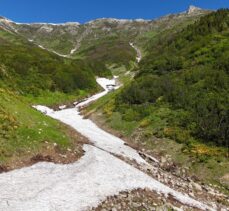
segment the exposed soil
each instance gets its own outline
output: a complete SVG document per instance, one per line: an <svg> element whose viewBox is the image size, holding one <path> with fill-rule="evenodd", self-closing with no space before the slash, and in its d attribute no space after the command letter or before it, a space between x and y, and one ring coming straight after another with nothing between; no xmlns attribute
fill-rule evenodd
<svg viewBox="0 0 229 211"><path fill-rule="evenodd" d="M23 155L16 156L11 158L5 165L0 165L0 173L7 172L12 170L19 169L25 167L27 167L39 162L51 162L61 164L67 164L72 163L78 160L83 156L84 152L82 148L83 145L89 143L88 139L83 136L70 127L65 125L65 130L72 143L71 142L71 147L68 148L63 150L55 143L53 144L49 142L45 142L39 150L40 151L34 152L23 152Z"/></svg>
<svg viewBox="0 0 229 211"><path fill-rule="evenodd" d="M122 192L119 194L115 196L109 197L102 203L96 208L93 208L90 210L95 211L124 211L122 210L129 211L137 211L142 210L140 211L172 210L180 209L185 210L198 210L198 209L187 207L174 200L172 196L168 196L166 200L165 197L161 195L156 194L156 193L146 189L143 190L141 189L138 190Z"/></svg>
<svg viewBox="0 0 229 211"><path fill-rule="evenodd" d="M140 169L152 177L172 188L179 191L187 194L192 197L196 197L201 200L206 201L212 202L212 206L216 204L221 207L222 203L224 207L229 205L229 197L219 192L213 187L209 187L208 185L201 183L198 177L191 177L186 170L182 168L178 165L168 158L163 157L159 154L152 153L148 150L144 149L144 147L130 140L130 138L124 137L118 132L108 127L100 112L93 112L87 117L97 124L100 128L125 140L128 145L137 150L142 157L154 167L154 169ZM113 198L108 198L106 202L102 203L101 206L94 210L112 210L112 205L117 205L114 210L122 210L124 209L119 209L121 201L117 200L116 201L117 197L111 197ZM140 192L144 194L139 198L147 198L150 194L143 191ZM154 210L157 208L150 205L151 209L140 207L140 210ZM160 204L160 206L164 206L165 204L170 203L175 204L171 202L177 200L166 200L164 204ZM130 207L126 206L128 207L124 210L137 210L139 209L134 209L130 203ZM150 155L159 160L158 163L151 159ZM133 192L131 194L135 195L139 192ZM108 205L107 209L103 209L105 205ZM133 163L131 163L137 168L140 168ZM154 200L157 198L153 197L152 199ZM151 198L149 198L149 202L150 202ZM170 206L166 208L172 208ZM127 160L124 161L128 162Z"/></svg>

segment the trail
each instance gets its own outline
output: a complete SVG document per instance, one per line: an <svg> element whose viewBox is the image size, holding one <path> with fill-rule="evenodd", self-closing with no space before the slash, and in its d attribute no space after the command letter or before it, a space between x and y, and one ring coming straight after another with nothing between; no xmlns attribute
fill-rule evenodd
<svg viewBox="0 0 229 211"><path fill-rule="evenodd" d="M125 161L125 159L136 162L140 166L150 168L150 166L139 154L136 150L126 145L124 141L102 130L90 120L83 118L79 112L79 107L85 106L94 101L107 94L109 92L105 85L113 84L115 80L110 80L98 78L97 81L104 89L104 91L91 97L80 103L74 108L55 111L49 108L42 106L36 106L34 107L49 116L71 126L90 140L91 144L82 146L86 154L78 161L72 164L62 165L50 163L42 162L35 165L6 173L0 174L0 211L40 211L61 210L75 211L88 210L93 207L97 206L109 196L112 196L122 191L132 190L140 188L147 188L160 194L164 194L165 198L170 195L183 204L204 210L215 210L203 203L190 197L183 193L176 191L154 179Z"/></svg>

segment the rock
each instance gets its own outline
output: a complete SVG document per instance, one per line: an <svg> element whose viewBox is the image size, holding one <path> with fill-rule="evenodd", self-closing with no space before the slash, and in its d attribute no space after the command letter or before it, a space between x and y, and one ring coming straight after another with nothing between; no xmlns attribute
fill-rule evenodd
<svg viewBox="0 0 229 211"><path fill-rule="evenodd" d="M147 192L151 192L151 189L147 188L143 189Z"/></svg>
<svg viewBox="0 0 229 211"><path fill-rule="evenodd" d="M126 203L125 202L121 202L122 207L126 207Z"/></svg>
<svg viewBox="0 0 229 211"><path fill-rule="evenodd" d="M195 196L193 192L190 192L189 195L190 196L194 198L195 198Z"/></svg>
<svg viewBox="0 0 229 211"><path fill-rule="evenodd" d="M197 183L192 182L192 185L194 189L198 191L202 191L202 187Z"/></svg>
<svg viewBox="0 0 229 211"><path fill-rule="evenodd" d="M133 204L132 204L134 208L137 208L141 206L141 204L133 202Z"/></svg>
<svg viewBox="0 0 229 211"><path fill-rule="evenodd" d="M202 10L201 8L193 6L194 5L190 5L187 12L189 15L195 13L196 13Z"/></svg>
<svg viewBox="0 0 229 211"><path fill-rule="evenodd" d="M161 157L161 163L163 164L167 162L165 161L167 161L165 157Z"/></svg>
<svg viewBox="0 0 229 211"><path fill-rule="evenodd" d="M118 210L114 207L114 209L113 207L111 211L116 211Z"/></svg>
<svg viewBox="0 0 229 211"><path fill-rule="evenodd" d="M229 173L228 173L224 175L220 180L221 183L228 186L226 187L229 187Z"/></svg>

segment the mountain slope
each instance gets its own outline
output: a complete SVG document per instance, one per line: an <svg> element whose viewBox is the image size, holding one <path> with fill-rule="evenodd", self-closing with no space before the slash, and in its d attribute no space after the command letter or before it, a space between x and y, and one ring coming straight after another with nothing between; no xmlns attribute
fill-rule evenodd
<svg viewBox="0 0 229 211"><path fill-rule="evenodd" d="M138 105L148 103L152 104L161 102L169 103L173 109L181 109L185 112L182 117L184 122L178 124L185 128L192 128L191 134L200 138L206 141L211 141L226 146L226 141L228 137L228 99L229 87L228 62L229 42L228 38L229 20L229 10L219 10L219 11L204 17L194 24L189 26L180 33L170 36L164 37L163 41L159 38L151 47L150 53L144 58L140 65L140 69L139 73L136 77L136 82L131 85L123 94L123 102Z"/></svg>
<svg viewBox="0 0 229 211"><path fill-rule="evenodd" d="M0 85L9 87L22 93L38 95L40 90L60 91L65 92L70 92L82 89L95 89L96 85L94 76L91 69L84 61L80 61L63 58L45 50L40 48L22 37L14 33L10 33L0 28L0 80Z"/></svg>
<svg viewBox="0 0 229 211"><path fill-rule="evenodd" d="M108 66L114 64L118 66L124 65L129 69L133 67L132 63L136 61L136 50L129 43L134 42L143 50L147 60L146 53L151 51L148 42L152 42L157 35L171 30L180 31L187 25L195 21L208 12L194 8L192 8L187 12L176 15L170 15L154 21L134 20L100 19L82 25L71 23L58 25L48 24L18 24L4 18L0 18L0 87L5 96L2 100L7 99L9 104L14 103L18 110L16 111L8 105L0 104L2 108L1 122L5 122L5 115L12 114L16 112L31 116L31 123L35 129L38 125L35 114L29 106L34 103L40 103L52 105L61 103L65 100L72 100L80 96L89 94L94 92L98 89L95 80L95 76L111 76ZM6 141L5 137L1 137L2 142L7 143L11 143L15 137L10 136L11 132L4 126L1 131L8 136L10 141ZM19 125L25 120L19 116L17 121ZM25 111L22 111L21 100L26 107ZM144 60L140 64L140 68L144 65ZM65 54L68 56L60 56L57 54ZM13 93L13 97L9 97L9 93ZM129 116L133 114L131 109ZM31 128L27 124L26 128ZM19 135L18 139L23 139ZM32 139L36 140L36 135ZM10 121L7 125L11 125Z"/></svg>
<svg viewBox="0 0 229 211"><path fill-rule="evenodd" d="M135 61L136 55L132 48L128 47L130 42L138 42L140 46L149 36L145 36L145 32L156 33L167 29L172 28L176 25L180 28L182 24L186 24L194 21L203 15L208 13L209 11L202 10L195 7L190 7L186 12L174 15L170 15L154 20L143 20L139 19L135 20L122 20L111 18L106 18L94 20L84 24L80 24L76 22L61 24L35 23L33 24L22 24L16 23L0 17L0 23L10 30L18 33L24 36L31 41L61 55L80 58L84 57L91 60L102 60L106 63L121 63L127 66L127 61L126 57L132 61ZM117 51L121 50L124 50L123 55L117 57ZM101 56L109 51L110 57ZM114 42L114 45L108 44ZM96 49L92 52L92 48ZM96 57L94 52L97 54Z"/></svg>
<svg viewBox="0 0 229 211"><path fill-rule="evenodd" d="M145 55L139 65L138 72L133 81L122 89L120 93L114 93L86 110L90 113L98 109L98 115L93 118L99 119L99 123L107 128L107 124L111 127L127 137L131 137L130 141L156 153L172 157L177 166L183 166L188 169L189 173L204 181L216 183L221 183L223 177L229 170L227 149L228 143L229 121L229 112L228 108L229 100L229 86L228 63L229 41L228 37L229 21L229 10L221 10L202 17L201 19L179 31L169 29L160 34L154 36L146 42L145 49ZM101 111L105 119L101 121Z"/></svg>
<svg viewBox="0 0 229 211"><path fill-rule="evenodd" d="M51 105L65 102L68 100L75 100L78 98L94 92L98 89L95 80L95 76L91 70L91 67L83 61L76 61L62 57L41 48L14 32L2 25L0 28L0 172L30 164L42 160L46 160L58 162L68 162L71 160L76 160L82 153L81 145L82 141L82 137L56 121L50 120L34 110L31 106L33 103L38 102ZM65 158L61 157L62 153L66 155ZM74 147L74 151L68 152Z"/></svg>

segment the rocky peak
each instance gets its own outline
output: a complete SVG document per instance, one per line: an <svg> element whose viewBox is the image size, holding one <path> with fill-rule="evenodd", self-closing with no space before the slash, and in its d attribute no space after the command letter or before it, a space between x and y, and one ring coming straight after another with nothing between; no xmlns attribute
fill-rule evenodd
<svg viewBox="0 0 229 211"><path fill-rule="evenodd" d="M0 16L0 22L11 23L12 23L12 21L2 16Z"/></svg>
<svg viewBox="0 0 229 211"><path fill-rule="evenodd" d="M96 19L88 22L84 24L87 24L85 25L90 24L97 24L110 23L125 24L136 22L149 22L149 20L139 19L124 19L108 18L98 18L100 19Z"/></svg>
<svg viewBox="0 0 229 211"><path fill-rule="evenodd" d="M67 22L64 24L63 25L73 26L77 26L82 25L78 22Z"/></svg>
<svg viewBox="0 0 229 211"><path fill-rule="evenodd" d="M193 6L194 5L190 5L187 11L188 14L192 14L198 12L202 10L201 8Z"/></svg>

